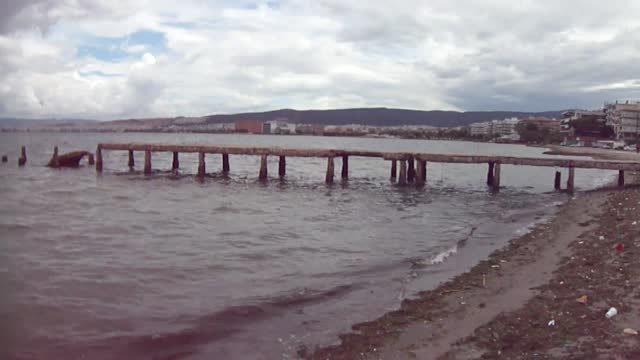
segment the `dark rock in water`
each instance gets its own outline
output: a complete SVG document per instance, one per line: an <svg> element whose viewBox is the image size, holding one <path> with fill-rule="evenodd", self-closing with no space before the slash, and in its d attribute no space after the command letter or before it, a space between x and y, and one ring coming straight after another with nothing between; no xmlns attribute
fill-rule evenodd
<svg viewBox="0 0 640 360"><path fill-rule="evenodd" d="M47 166L54 168L67 167L74 168L79 167L79 163L84 156L88 155L91 159L92 155L89 151L77 151L66 153L67 154L58 155L58 147L55 147L53 155Z"/></svg>
<svg viewBox="0 0 640 360"><path fill-rule="evenodd" d="M8 158L5 154L3 157L2 155L2 162L4 163L8 162Z"/></svg>
<svg viewBox="0 0 640 360"><path fill-rule="evenodd" d="M22 146L21 151L21 156L18 161L18 165L20 166L24 166L25 165L27 160L26 151L26 147L24 146Z"/></svg>

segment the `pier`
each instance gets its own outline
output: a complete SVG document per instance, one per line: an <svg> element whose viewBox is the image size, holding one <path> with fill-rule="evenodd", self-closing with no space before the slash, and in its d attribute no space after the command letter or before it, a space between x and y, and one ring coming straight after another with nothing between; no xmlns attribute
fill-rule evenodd
<svg viewBox="0 0 640 360"><path fill-rule="evenodd" d="M144 174L152 174L152 153L163 152L173 153L172 170L179 169L179 153L198 153L198 167L197 176L203 178L206 174L206 154L221 155L223 162L223 174L229 174L231 170L229 155L247 155L260 156L261 160L258 172L258 179L265 182L268 178L267 160L269 156L279 157L278 176L282 178L286 175L286 157L306 157L327 158L325 182L332 185L335 177L335 159L340 157L342 167L340 176L345 181L349 176L349 157L363 157L378 158L389 161L391 165L390 179L402 186L408 185L423 186L427 183L428 163L444 163L487 164L487 185L496 191L500 189L501 165L532 166L562 168L568 169L568 176L566 184L566 191L572 193L574 189L575 169L618 170L618 186L624 187L624 171L640 171L640 162L582 159L534 158L526 157L444 154L414 152L388 152L328 149L303 149L272 147L248 147L201 145L177 145L130 143L126 144L102 143L97 146L95 167L99 174L103 169L103 151L128 151L128 167L134 168L134 151L144 152ZM554 189L561 190L561 172L556 172L552 182Z"/></svg>

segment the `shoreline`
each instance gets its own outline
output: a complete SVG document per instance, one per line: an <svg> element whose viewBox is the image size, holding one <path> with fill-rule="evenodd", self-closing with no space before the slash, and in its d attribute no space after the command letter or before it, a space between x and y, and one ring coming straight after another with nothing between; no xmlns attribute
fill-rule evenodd
<svg viewBox="0 0 640 360"><path fill-rule="evenodd" d="M640 234L640 223L637 229L632 224L637 220L632 209L640 208L640 187L631 186L624 189L609 187L578 193L560 208L548 222L537 224L525 235L515 238L466 272L402 302L399 309L387 313L372 321L353 325L352 332L340 335L340 344L308 350L302 348L297 354L304 359L426 359L525 358L546 352L551 357L575 355L588 356L599 355L601 347L624 359L630 353L640 358L640 336L623 334L623 328L606 319L603 314L612 305L625 314L625 326L640 331L640 293L628 291L613 299L609 294L640 287L640 265L627 260L625 270L610 266L618 255L613 249L612 241L624 242L626 260L633 254L640 254L638 241L633 238ZM603 263L607 270L597 272L601 283L594 283L582 274L575 274L574 268L584 267L577 255L584 251L587 264ZM611 285L610 279L627 272L636 274L635 279L627 275L621 288ZM589 301L587 305L574 302L584 294L588 294ZM558 304L560 296L549 296L554 292L570 291L571 295L562 294L562 303ZM570 316L576 309L584 312L577 319ZM596 340L590 331L594 325L598 328ZM554 319L559 325L549 328L548 323ZM567 287L563 279L576 278ZM567 347L557 342L572 339ZM593 248L582 246L588 242L594 242ZM580 326L586 318L589 327ZM618 344L611 350L610 341ZM561 331L564 338L556 336ZM628 207L620 208L627 201ZM619 226L625 229L622 235Z"/></svg>

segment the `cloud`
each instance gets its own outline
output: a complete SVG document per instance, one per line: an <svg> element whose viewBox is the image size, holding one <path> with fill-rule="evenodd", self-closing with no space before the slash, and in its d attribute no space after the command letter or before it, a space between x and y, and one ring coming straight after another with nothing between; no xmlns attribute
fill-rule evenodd
<svg viewBox="0 0 640 360"><path fill-rule="evenodd" d="M638 75L640 71L640 2L629 0L540 1L536 0L436 1L402 0L390 6L389 1L289 0L256 3L225 0L183 0L178 4L168 0L4 0L0 9L0 116L112 118L146 116L202 115L213 113L264 110L283 107L302 108L328 108L366 106L381 106L426 109L488 110L544 110L577 107L593 108L609 100L639 99Z"/></svg>

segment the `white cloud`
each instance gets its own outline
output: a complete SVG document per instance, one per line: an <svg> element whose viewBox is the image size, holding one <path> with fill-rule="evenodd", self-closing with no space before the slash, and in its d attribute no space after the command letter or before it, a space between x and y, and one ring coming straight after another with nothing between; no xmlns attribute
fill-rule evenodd
<svg viewBox="0 0 640 360"><path fill-rule="evenodd" d="M402 0L391 5L386 1L374 0L360 2L284 0L270 6L265 2L254 6L230 1L184 0L177 3L167 0L26 0L4 0L0 12L0 116L117 118L121 117L191 115L291 107L296 108L325 108L379 106L431 109L491 110L498 109L539 110L597 106L606 100L640 98L636 79L640 69L640 2L632 0L582 1L486 0L465 2ZM127 37L139 31L163 32L166 41L161 49L139 41L115 42L101 55L94 42Z"/></svg>

